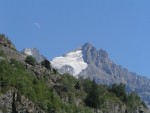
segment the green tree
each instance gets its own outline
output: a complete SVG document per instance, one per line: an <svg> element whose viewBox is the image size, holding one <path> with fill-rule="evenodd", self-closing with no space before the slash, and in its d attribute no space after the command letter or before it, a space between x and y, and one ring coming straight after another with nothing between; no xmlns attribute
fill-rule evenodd
<svg viewBox="0 0 150 113"><path fill-rule="evenodd" d="M98 85L96 84L95 80L93 80L92 85L92 87L89 92L85 101L85 102L89 107L96 108L97 109L100 105L100 98L99 97L100 93L98 89Z"/></svg>
<svg viewBox="0 0 150 113"><path fill-rule="evenodd" d="M78 81L77 82L75 86L76 89L80 89L80 85Z"/></svg>
<svg viewBox="0 0 150 113"><path fill-rule="evenodd" d="M143 101L140 103L142 104L144 108L148 109L148 108L145 102Z"/></svg>
<svg viewBox="0 0 150 113"><path fill-rule="evenodd" d="M3 52L5 51L0 50L0 56L2 57L6 57L5 53Z"/></svg>
<svg viewBox="0 0 150 113"><path fill-rule="evenodd" d="M35 58L31 56L27 56L25 62L33 66L35 66L36 62Z"/></svg>
<svg viewBox="0 0 150 113"><path fill-rule="evenodd" d="M41 65L48 69L51 69L51 65L49 61L45 59L45 61L44 59L41 63Z"/></svg>
<svg viewBox="0 0 150 113"><path fill-rule="evenodd" d="M126 103L127 109L127 110L131 112L132 110L132 112L136 110L138 106L139 107L142 103L140 98L135 92L131 92L133 93L128 94Z"/></svg>
<svg viewBox="0 0 150 113"><path fill-rule="evenodd" d="M53 68L53 70L54 74L58 74L58 73L57 69Z"/></svg>
<svg viewBox="0 0 150 113"><path fill-rule="evenodd" d="M110 87L109 91L115 93L117 97L119 97L121 101L125 102L126 100L126 95L127 97L125 87L126 86L122 83L118 84L120 85L116 84L113 84L111 88Z"/></svg>
<svg viewBox="0 0 150 113"><path fill-rule="evenodd" d="M92 88L92 81L88 78L84 79L80 79L82 84L83 84L84 88L84 91L87 93L89 93Z"/></svg>

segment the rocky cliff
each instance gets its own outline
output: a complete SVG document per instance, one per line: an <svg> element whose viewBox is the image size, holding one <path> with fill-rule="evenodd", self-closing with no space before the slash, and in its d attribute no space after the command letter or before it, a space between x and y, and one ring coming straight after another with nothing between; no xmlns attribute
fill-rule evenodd
<svg viewBox="0 0 150 113"><path fill-rule="evenodd" d="M16 89L13 88L9 90L4 94L0 95L0 113L45 113L41 108L31 101L22 95L20 95Z"/></svg>

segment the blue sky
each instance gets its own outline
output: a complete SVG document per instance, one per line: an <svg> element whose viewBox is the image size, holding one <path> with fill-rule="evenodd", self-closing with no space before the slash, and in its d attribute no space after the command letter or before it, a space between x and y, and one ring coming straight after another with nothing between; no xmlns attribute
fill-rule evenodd
<svg viewBox="0 0 150 113"><path fill-rule="evenodd" d="M24 48L38 48L43 55L45 55L48 59L52 59L54 57L59 56L82 45L86 42L90 42L98 49L102 48L108 52L111 59L118 64L129 69L129 70L145 76L150 76L150 11L150 0L0 0L1 7L0 8L0 33L6 34L12 41L20 52Z"/></svg>

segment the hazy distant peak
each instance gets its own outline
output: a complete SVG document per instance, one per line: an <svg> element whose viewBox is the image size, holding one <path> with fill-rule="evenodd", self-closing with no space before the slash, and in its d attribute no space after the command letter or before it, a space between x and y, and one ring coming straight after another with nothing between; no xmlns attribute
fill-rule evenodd
<svg viewBox="0 0 150 113"><path fill-rule="evenodd" d="M44 56L40 54L39 50L35 48L26 48L24 49L23 49L22 53L24 53L24 54L33 56L36 60L36 61L40 63L41 62L47 58L45 57Z"/></svg>

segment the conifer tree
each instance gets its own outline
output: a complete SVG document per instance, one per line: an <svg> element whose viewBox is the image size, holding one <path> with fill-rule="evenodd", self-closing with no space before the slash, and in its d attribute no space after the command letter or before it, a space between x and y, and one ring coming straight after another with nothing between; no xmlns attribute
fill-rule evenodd
<svg viewBox="0 0 150 113"><path fill-rule="evenodd" d="M100 93L98 89L98 85L96 84L95 80L93 80L92 85L92 87L89 92L85 101L88 106L94 108L98 108L100 104L100 100L99 95Z"/></svg>

